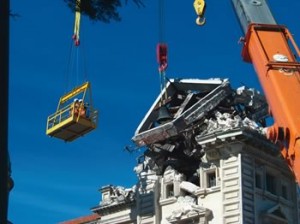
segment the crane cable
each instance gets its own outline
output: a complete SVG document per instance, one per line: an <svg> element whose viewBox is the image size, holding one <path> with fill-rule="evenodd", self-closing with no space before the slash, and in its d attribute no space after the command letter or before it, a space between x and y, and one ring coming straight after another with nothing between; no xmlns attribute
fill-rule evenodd
<svg viewBox="0 0 300 224"><path fill-rule="evenodd" d="M70 81L68 77L69 74L75 73L76 81L75 79L76 86L79 82L79 70L80 70L79 66L81 59L80 61L79 54L79 45L81 45L80 36L80 32L81 12L81 0L76 0L75 3L75 12L74 29L72 37L72 42L70 48L68 63L66 78L66 90L68 90L69 81ZM85 54L83 54L83 67L84 77L85 81L87 79L86 64ZM84 50L83 47L82 50Z"/></svg>
<svg viewBox="0 0 300 224"><path fill-rule="evenodd" d="M80 28L81 10L81 0L76 0L75 5L75 17L74 28L74 32L72 38L74 42L74 46L77 48L80 44L79 34ZM79 50L78 48L76 52L76 59L75 63L76 67L75 69L76 75L76 79L77 77L76 83L78 83L79 79Z"/></svg>
<svg viewBox="0 0 300 224"><path fill-rule="evenodd" d="M162 92L166 86L166 70L168 65L167 60L167 45L164 41L164 0L158 0L159 2L159 41L156 48L157 61L159 65L158 69L160 78L160 86L161 94ZM165 88L165 93L161 98L160 102L160 106L164 105L167 98L168 98L166 89Z"/></svg>

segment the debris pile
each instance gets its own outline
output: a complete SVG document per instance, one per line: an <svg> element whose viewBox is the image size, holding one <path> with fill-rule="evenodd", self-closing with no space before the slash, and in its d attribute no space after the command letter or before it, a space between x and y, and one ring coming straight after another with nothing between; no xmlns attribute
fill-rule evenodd
<svg viewBox="0 0 300 224"><path fill-rule="evenodd" d="M170 222L168 223L173 223L173 221L177 221L177 220L181 219L181 217L185 215L190 217L194 215L198 215L200 213L206 213L210 212L209 210L203 207L196 204L196 199L187 195L185 196L179 196L177 200L178 206L178 208L174 210L170 216L166 217L166 220Z"/></svg>
<svg viewBox="0 0 300 224"><path fill-rule="evenodd" d="M105 188L109 188L109 192L110 192L109 196L105 198L100 202L100 206L114 205L124 203L129 202L134 200L135 190L135 188L125 188L121 186L111 186L111 185Z"/></svg>
<svg viewBox="0 0 300 224"><path fill-rule="evenodd" d="M201 162L201 158L205 153L205 149L196 141L200 137L218 132L223 132L231 129L242 128L250 129L256 131L261 134L264 134L268 112L268 107L264 96L254 89L243 86L237 89L232 89L227 79L211 79L207 80L189 79L183 79L181 80L170 80L167 84L154 103L139 126L132 140L133 140L138 147L146 147L144 155L147 159L147 164L151 163L152 170L158 175L162 175L167 167L170 166L179 172L184 174L188 179L192 179ZM168 95L167 100L162 103L161 97Z"/></svg>
<svg viewBox="0 0 300 224"><path fill-rule="evenodd" d="M152 160L148 157L141 156L140 159L142 159L134 169L134 170L138 177L139 181L137 186L136 186L139 192L142 193L148 193L152 191L153 191L156 182L158 178L154 170L154 165L155 167L154 161Z"/></svg>

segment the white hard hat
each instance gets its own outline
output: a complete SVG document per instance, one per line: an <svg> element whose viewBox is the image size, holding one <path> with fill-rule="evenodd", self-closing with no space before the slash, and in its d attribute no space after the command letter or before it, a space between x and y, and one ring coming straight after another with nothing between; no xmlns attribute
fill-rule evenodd
<svg viewBox="0 0 300 224"><path fill-rule="evenodd" d="M73 101L74 102L79 100L77 99L76 97Z"/></svg>
<svg viewBox="0 0 300 224"><path fill-rule="evenodd" d="M84 100L80 99L79 98L79 102L82 102Z"/></svg>

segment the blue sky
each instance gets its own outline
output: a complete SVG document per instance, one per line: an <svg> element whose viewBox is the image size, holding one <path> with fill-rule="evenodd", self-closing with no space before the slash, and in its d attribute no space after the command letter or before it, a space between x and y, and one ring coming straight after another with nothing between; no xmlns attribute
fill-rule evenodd
<svg viewBox="0 0 300 224"><path fill-rule="evenodd" d="M158 1L144 0L146 8L138 8L131 1L120 10L122 21L108 24L94 23L84 16L81 25L81 50L80 60L86 59L87 77L91 84L94 105L100 112L98 129L70 143L66 143L58 139L48 137L45 133L47 116L55 112L59 97L65 93L66 73L73 30L74 16L62 0L19 1L11 0L11 10L21 16L10 21L10 75L9 98L9 149L12 166L12 176L16 185L10 194L8 218L15 224L22 223L34 224L41 223L50 224L90 214L90 208L98 205L101 197L99 187L109 184L131 187L138 179L133 171L139 151L131 154L123 150L125 146L134 144L130 141L137 127L159 93L160 86L156 58L156 45L159 40ZM238 41L242 34L230 0L218 1L207 0L206 25L202 27L195 26L195 14L192 1L166 1L165 14L165 40L169 48L169 66L166 72L167 78L230 78L233 87L244 85L261 89L251 64L244 63L241 58L241 46ZM297 43L300 44L299 12L300 4L299 0L288 0L284 1L268 0L277 23L286 25L294 36ZM69 78L74 84L84 82L72 73Z"/></svg>

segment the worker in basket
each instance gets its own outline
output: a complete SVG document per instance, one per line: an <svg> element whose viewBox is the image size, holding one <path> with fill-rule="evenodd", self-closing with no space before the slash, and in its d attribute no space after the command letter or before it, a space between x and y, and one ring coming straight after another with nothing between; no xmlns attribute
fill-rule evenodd
<svg viewBox="0 0 300 224"><path fill-rule="evenodd" d="M71 106L70 115L72 116L74 113L74 116L79 117L77 116L84 117L85 119L86 115L86 108L84 104L82 99L79 99L75 98L73 102L73 105Z"/></svg>
<svg viewBox="0 0 300 224"><path fill-rule="evenodd" d="M79 99L78 103L79 101L79 112L78 110L79 114L80 117L84 117L85 119L86 115L86 109L84 103L82 99Z"/></svg>
<svg viewBox="0 0 300 224"><path fill-rule="evenodd" d="M72 117L73 113L75 116L78 116L80 105L79 101L76 97L73 101L73 105L72 103L70 110L70 114Z"/></svg>

